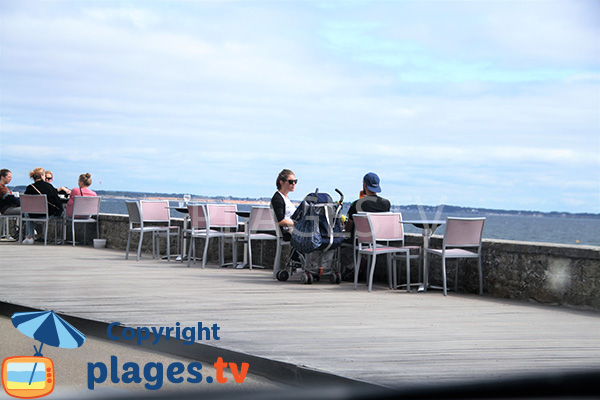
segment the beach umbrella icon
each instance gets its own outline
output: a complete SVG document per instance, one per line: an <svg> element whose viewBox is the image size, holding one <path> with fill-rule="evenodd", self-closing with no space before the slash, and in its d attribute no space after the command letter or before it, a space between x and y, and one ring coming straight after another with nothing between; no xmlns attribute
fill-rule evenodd
<svg viewBox="0 0 600 400"><path fill-rule="evenodd" d="M41 351L44 344L56 347L65 348L76 348L81 346L85 340L85 336L75 328L51 310L52 311L28 312L14 313L11 319L15 328L25 335L41 342L39 350L34 344L35 356L43 356Z"/></svg>
<svg viewBox="0 0 600 400"><path fill-rule="evenodd" d="M85 339L84 335L52 311L28 312L14 313L11 319L14 327L27 336L42 342L39 349L34 345L35 352L34 356L43 357L42 350L43 345L47 344L51 346L63 348L78 348L84 343ZM38 363L35 363L30 378L29 383L30 385Z"/></svg>

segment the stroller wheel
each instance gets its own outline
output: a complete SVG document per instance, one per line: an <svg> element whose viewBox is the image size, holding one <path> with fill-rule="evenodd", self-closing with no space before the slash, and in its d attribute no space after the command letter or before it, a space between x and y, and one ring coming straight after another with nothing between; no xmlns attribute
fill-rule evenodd
<svg viewBox="0 0 600 400"><path fill-rule="evenodd" d="M277 280L282 281L287 281L289 277L289 274L287 270L281 270L277 272L276 276Z"/></svg>
<svg viewBox="0 0 600 400"><path fill-rule="evenodd" d="M310 284L313 282L313 278L309 271L304 271L301 276L301 282L304 284Z"/></svg>
<svg viewBox="0 0 600 400"><path fill-rule="evenodd" d="M336 284L340 284L342 280L341 274L340 273L336 273L335 276L336 276L336 280L335 282Z"/></svg>
<svg viewBox="0 0 600 400"><path fill-rule="evenodd" d="M331 284L336 284L337 282L337 276L336 274L333 274L329 275L329 280Z"/></svg>
<svg viewBox="0 0 600 400"><path fill-rule="evenodd" d="M320 276L315 274L313 275L312 276L314 281L317 282L320 280Z"/></svg>

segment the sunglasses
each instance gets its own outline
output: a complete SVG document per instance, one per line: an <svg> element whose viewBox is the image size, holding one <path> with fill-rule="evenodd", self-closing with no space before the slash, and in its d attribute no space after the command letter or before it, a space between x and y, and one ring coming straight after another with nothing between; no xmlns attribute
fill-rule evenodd
<svg viewBox="0 0 600 400"><path fill-rule="evenodd" d="M298 180L299 179L291 180L293 179L288 179L287 181L290 185L293 184L297 184Z"/></svg>
<svg viewBox="0 0 600 400"><path fill-rule="evenodd" d="M46 177L45 179L46 181L50 181L53 180L53 177Z"/></svg>

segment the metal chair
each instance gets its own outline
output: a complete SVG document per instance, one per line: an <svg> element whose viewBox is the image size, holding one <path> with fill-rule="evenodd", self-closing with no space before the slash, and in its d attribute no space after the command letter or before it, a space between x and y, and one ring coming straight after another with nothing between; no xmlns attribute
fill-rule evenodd
<svg viewBox="0 0 600 400"><path fill-rule="evenodd" d="M224 247L225 241L229 240L233 245L236 240L238 226L237 211L237 205L233 204L207 204L207 211L210 218L210 229L219 231L223 234L219 238L219 264L221 267L225 266L224 257ZM233 246L233 252L236 251L235 246ZM235 263L236 259L232 262Z"/></svg>
<svg viewBox="0 0 600 400"><path fill-rule="evenodd" d="M204 269L206 265L209 243L211 238L219 238L225 235L222 232L210 229L210 217L207 205L202 204L194 205L189 204L188 207L190 219L190 229L184 232L190 236L188 251L188 257L187 266L190 267L193 252L194 263L196 262L195 251L195 239L200 238L205 239L205 242L202 259L202 264L201 268Z"/></svg>
<svg viewBox="0 0 600 400"><path fill-rule="evenodd" d="M443 289L445 297L447 294L447 282L446 259L475 258L478 260L479 283L479 294L483 295L483 287L481 257L482 232L485 221L485 217L477 218L465 218L447 217L442 249L427 249L427 254L435 255L442 257ZM458 274L458 259L457 261L455 280L455 290L457 290ZM425 271L429 272L429 258L428 256ZM473 251L465 250L465 248L475 249ZM428 276L424 277L428 280Z"/></svg>
<svg viewBox="0 0 600 400"><path fill-rule="evenodd" d="M147 226L144 225L144 220L142 217L142 211L138 201L126 201L126 205L129 217L129 224L128 235L125 259L128 259L131 237L133 232L139 233L140 236L138 245L136 261L139 261L141 254L141 250L143 238L145 232L150 232L153 234L152 243L152 247L153 259L155 256L155 246L154 233L164 228L161 227Z"/></svg>
<svg viewBox="0 0 600 400"><path fill-rule="evenodd" d="M407 290L410 291L410 266L411 250L418 249L418 246L404 246L404 237L401 214L397 213L366 213L353 215L355 229L356 247L355 251L357 255L356 259L354 283L354 289L357 289L359 271L361 256L366 255L372 259L367 271L367 275L368 291L371 293L377 256L383 254L387 255L388 279L390 289L395 288L397 283L396 260L401 256L406 260L407 268ZM390 242L397 242L399 246L390 245Z"/></svg>
<svg viewBox="0 0 600 400"><path fill-rule="evenodd" d="M275 240L277 248L274 265L274 270L276 264L279 269L280 247L280 242L276 232L277 228L274 222L271 209L268 207L262 207L256 206L251 208L250 215L246 227L246 232L240 232L236 237L236 244L233 245L235 249L237 242L245 242L248 254L248 265L251 271L253 267L252 246L252 241L268 241ZM263 264L263 248L261 243L260 263ZM234 250L234 262L237 262L237 254Z"/></svg>
<svg viewBox="0 0 600 400"><path fill-rule="evenodd" d="M62 220L62 217L49 215L47 198L46 194L36 195L28 195L24 194L20 196L21 204L21 222L43 223L45 227L44 232L44 245L47 245L48 224L53 220L55 221L55 241L58 241L57 228L59 220ZM19 233L19 243L22 243L22 234L23 230L20 226Z"/></svg>
<svg viewBox="0 0 600 400"><path fill-rule="evenodd" d="M66 243L66 228L69 221L71 221L73 247L76 243L75 236L75 225L78 224L96 223L96 238L100 238L99 231L99 221L98 223L99 206L101 201L101 197L91 196L74 196L72 217L65 214L63 233L63 243ZM84 244L86 241L86 230L84 230Z"/></svg>
<svg viewBox="0 0 600 400"><path fill-rule="evenodd" d="M156 241L157 254L157 258L160 258L160 248L158 244L160 237L166 237L166 243L167 261L170 261L171 256L170 253L170 241L171 237L176 237L178 252L180 245L180 227L175 225L171 225L170 219L169 202L168 200L141 200L139 201L142 219L144 226L153 228L153 241ZM155 246L153 242L153 249Z"/></svg>
<svg viewBox="0 0 600 400"><path fill-rule="evenodd" d="M13 239L10 234L10 230L11 222L9 222L13 219L15 220L14 224L17 228L21 226L21 217L20 210L16 210L20 212L16 214L0 214L0 239Z"/></svg>

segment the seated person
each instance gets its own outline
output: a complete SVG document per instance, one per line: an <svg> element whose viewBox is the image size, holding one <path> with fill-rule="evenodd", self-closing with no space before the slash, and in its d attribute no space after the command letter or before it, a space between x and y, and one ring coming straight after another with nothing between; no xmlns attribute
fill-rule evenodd
<svg viewBox="0 0 600 400"><path fill-rule="evenodd" d="M0 213L4 215L20 215L21 211L20 206L20 202L19 198L15 197L10 189L8 189L6 185L10 183L12 179L12 174L10 170L6 169L0 169Z"/></svg>
<svg viewBox="0 0 600 400"><path fill-rule="evenodd" d="M283 236L284 241L290 241L291 237L291 231L294 225L294 221L290 218L296 209L288 197L289 193L294 191L297 180L293 172L288 169L284 169L279 174L276 180L277 191L273 196L271 200L271 206L273 209Z"/></svg>
<svg viewBox="0 0 600 400"><path fill-rule="evenodd" d="M75 196L98 196L95 192L89 189L89 186L91 186L92 182L91 174L89 173L79 175L78 184L78 188L73 188L70 192L70 196L66 206L66 211L67 215L71 217L72 215Z"/></svg>
<svg viewBox="0 0 600 400"><path fill-rule="evenodd" d="M360 193L360 198L352 203L348 212L348 220L346 221L345 230L351 232L351 239L345 241L345 243L354 245L354 228L353 215L360 212L389 212L391 207L389 200L378 196L377 193L381 193L380 180L376 173L370 172L363 177L363 189ZM342 274L342 279L346 281L354 281L354 267L353 253L342 247L341 256L341 262L343 267Z"/></svg>
<svg viewBox="0 0 600 400"><path fill-rule="evenodd" d="M57 191L52 184L45 181L45 169L38 167L31 171L30 172L30 178L34 180L34 183L26 187L25 194L32 195L41 195L45 194L47 196L48 208L48 214L51 216L61 216L63 211L63 207ZM34 225L32 221L27 221L26 224L27 234L26 239L23 240L23 244L33 244L34 240Z"/></svg>
<svg viewBox="0 0 600 400"><path fill-rule="evenodd" d="M351 231L353 234L353 215L359 212L389 212L391 206L389 200L378 196L377 193L381 193L380 180L379 178L375 173L371 172L365 175L363 179L363 190L359 199L352 203L348 212L348 220L346 223L346 231Z"/></svg>
<svg viewBox="0 0 600 400"><path fill-rule="evenodd" d="M57 189L59 195L63 195L67 198L70 194L70 190L66 187L64 186ZM45 173L45 181L51 184L53 183L53 173L50 171L46 170Z"/></svg>

